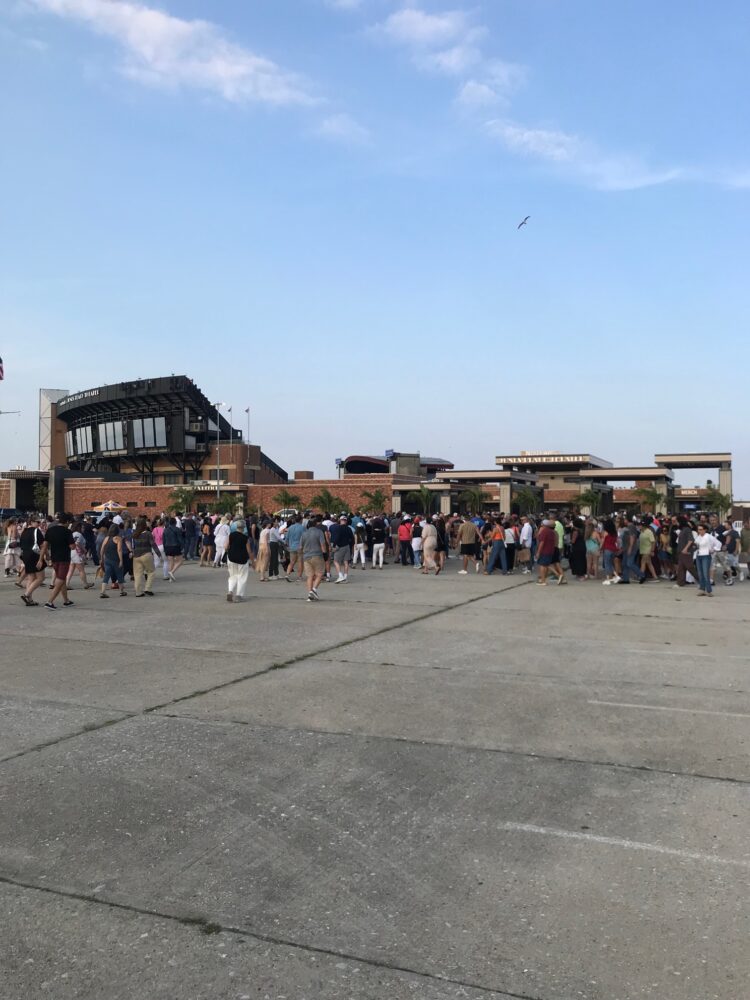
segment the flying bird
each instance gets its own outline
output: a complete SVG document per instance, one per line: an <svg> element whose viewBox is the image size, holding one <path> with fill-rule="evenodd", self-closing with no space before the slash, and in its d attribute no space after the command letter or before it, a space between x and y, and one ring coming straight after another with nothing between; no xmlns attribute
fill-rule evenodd
<svg viewBox="0 0 750 1000"><path fill-rule="evenodd" d="M527 224L527 223L530 218L531 217L527 215L519 224L517 227L517 231L518 230Z"/></svg>

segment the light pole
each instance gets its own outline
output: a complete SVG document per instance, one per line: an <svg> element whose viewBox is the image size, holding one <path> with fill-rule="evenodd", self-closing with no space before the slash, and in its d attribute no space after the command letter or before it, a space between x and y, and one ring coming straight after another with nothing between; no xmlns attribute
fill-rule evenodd
<svg viewBox="0 0 750 1000"><path fill-rule="evenodd" d="M218 402L214 404L216 409L216 421L217 431L216 435L217 449L217 455L216 459L217 463L216 470L216 500L218 505L220 498L220 412L220 408L226 404L222 402Z"/></svg>

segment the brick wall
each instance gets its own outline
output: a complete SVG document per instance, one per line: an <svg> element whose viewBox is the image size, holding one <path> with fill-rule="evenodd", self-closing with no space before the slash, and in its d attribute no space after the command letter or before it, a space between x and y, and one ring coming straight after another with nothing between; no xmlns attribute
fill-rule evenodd
<svg viewBox="0 0 750 1000"><path fill-rule="evenodd" d="M249 502L255 504L263 511L272 512L280 506L272 499L282 488L300 497L302 510L312 506L312 498L324 489L341 498L349 509L353 510L366 505L367 501L363 495L365 491L372 493L379 489L383 491L389 499L392 495L394 477L388 474L374 475L348 476L342 480L310 480L294 481L282 487L278 485L268 486L253 485L248 488Z"/></svg>
<svg viewBox="0 0 750 1000"><path fill-rule="evenodd" d="M64 498L61 507L70 513L79 514L98 503L114 500L126 507L129 503L135 505L128 508L133 514L161 512L169 506L173 486L145 486L137 482L127 483L108 482L98 479L77 480L67 479L64 484ZM373 492L380 488L390 500L394 479L392 475L349 476L344 480L309 480L280 485L254 485L238 487L238 491L246 494L249 503L256 504L262 511L273 512L280 506L273 498L282 488L299 496L302 508L312 507L311 498L324 489L343 499L346 506L353 510L366 504L365 491ZM213 490L200 494L195 507L200 507L215 500ZM3 481L0 481L0 498L2 494Z"/></svg>
<svg viewBox="0 0 750 1000"><path fill-rule="evenodd" d="M553 490L544 490L544 502L545 506L550 506L556 504L570 505L578 503L580 494L578 490Z"/></svg>
<svg viewBox="0 0 750 1000"><path fill-rule="evenodd" d="M0 480L0 507L6 508L10 507L10 489L11 485L10 480L4 480Z"/></svg>

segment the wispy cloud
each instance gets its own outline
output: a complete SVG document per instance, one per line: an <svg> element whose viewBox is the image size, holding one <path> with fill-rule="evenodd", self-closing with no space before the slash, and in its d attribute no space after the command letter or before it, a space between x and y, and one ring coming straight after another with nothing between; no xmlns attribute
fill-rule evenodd
<svg viewBox="0 0 750 1000"><path fill-rule="evenodd" d="M640 158L628 154L616 155L604 153L591 142L560 130L530 127L505 119L497 119L486 122L487 133L497 139L511 152L553 165L562 171L601 190L631 190L652 186L686 178L686 172L678 168L653 169Z"/></svg>
<svg viewBox="0 0 750 1000"><path fill-rule="evenodd" d="M355 10L362 6L362 0L324 0L325 4L329 7L339 10L346 11Z"/></svg>
<svg viewBox="0 0 750 1000"><path fill-rule="evenodd" d="M43 11L84 24L96 33L114 39L123 50L125 59L121 69L128 76L144 84L174 89L189 88L215 94L227 101L238 103L259 103L279 106L312 104L315 100L307 83L297 75L284 70L273 61L229 40L216 25L204 20L185 20L144 4L122 0L31 0L32 5Z"/></svg>
<svg viewBox="0 0 750 1000"><path fill-rule="evenodd" d="M315 131L321 137L348 145L365 145L371 140L371 133L348 114L340 113L324 118Z"/></svg>

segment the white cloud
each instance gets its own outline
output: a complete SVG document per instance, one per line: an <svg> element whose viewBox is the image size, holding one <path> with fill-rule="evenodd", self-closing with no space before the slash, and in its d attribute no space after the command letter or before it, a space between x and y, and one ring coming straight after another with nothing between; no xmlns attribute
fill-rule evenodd
<svg viewBox="0 0 750 1000"><path fill-rule="evenodd" d="M456 99L457 103L468 108L480 108L495 105L500 99L499 95L492 87L485 83L474 79L470 79L465 82L460 89Z"/></svg>
<svg viewBox="0 0 750 1000"><path fill-rule="evenodd" d="M486 129L489 134L500 140L507 149L514 153L553 164L575 178L585 181L602 190L631 190L665 183L686 178L685 171L675 168L657 170L651 168L636 156L603 154L594 144L574 135L553 129L533 128L507 120L498 119L486 122Z"/></svg>
<svg viewBox="0 0 750 1000"><path fill-rule="evenodd" d="M327 117L321 122L316 130L316 134L322 137L347 144L362 145L370 141L371 136L369 131L350 116L342 113Z"/></svg>
<svg viewBox="0 0 750 1000"><path fill-rule="evenodd" d="M362 0L325 0L326 5L335 9L347 11L357 9L362 5Z"/></svg>
<svg viewBox="0 0 750 1000"><path fill-rule="evenodd" d="M422 53L415 56L415 62L419 68L452 76L462 76L482 61L482 53L477 47L467 43L462 43L452 47L431 52Z"/></svg>
<svg viewBox="0 0 750 1000"><path fill-rule="evenodd" d="M462 11L448 11L438 14L432 14L416 8L408 7L391 14L376 30L392 41L406 46L432 48L448 45L464 36L468 27L467 15Z"/></svg>
<svg viewBox="0 0 750 1000"><path fill-rule="evenodd" d="M127 0L30 0L38 9L83 23L96 33L115 39L125 52L124 74L145 84L173 88L191 88L216 94L229 102L279 105L302 105L315 103L308 87L298 76L283 70L274 62L228 40L214 24L203 20L185 20L140 3Z"/></svg>

